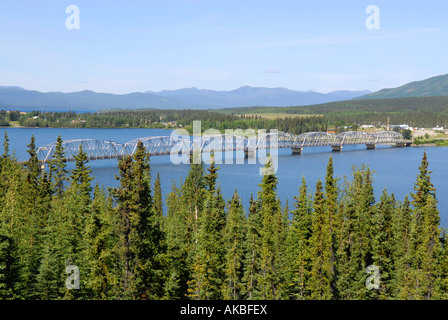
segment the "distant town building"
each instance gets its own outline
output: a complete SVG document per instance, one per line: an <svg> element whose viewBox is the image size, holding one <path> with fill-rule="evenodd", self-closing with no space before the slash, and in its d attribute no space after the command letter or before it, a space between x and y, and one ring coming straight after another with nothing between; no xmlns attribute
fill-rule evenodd
<svg viewBox="0 0 448 320"><path fill-rule="evenodd" d="M404 124L400 125L391 125L389 126L392 131L395 128L399 128L397 129L403 130L410 129L409 125Z"/></svg>

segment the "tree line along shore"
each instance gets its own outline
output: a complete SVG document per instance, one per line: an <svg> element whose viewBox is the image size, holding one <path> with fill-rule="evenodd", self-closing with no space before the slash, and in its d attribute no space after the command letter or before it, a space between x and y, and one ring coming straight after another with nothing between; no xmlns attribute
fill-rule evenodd
<svg viewBox="0 0 448 320"><path fill-rule="evenodd" d="M22 167L9 153L9 140L6 133L0 164L0 299L52 300L61 299L158 299L181 300L229 299L234 300L259 299L269 300L288 299L366 300L373 299L448 299L448 247L446 231L441 226L435 190L431 182L428 159L424 152L412 193L401 200L384 190L379 199L375 199L371 169L365 166L354 168L351 179L340 180L335 175L331 156L324 177L311 187L304 178L297 182L298 189L293 203L281 203L276 192L278 182L275 174L269 174L270 162L266 164L266 173L258 184L254 182L252 196L246 213L237 189L231 199L224 199L217 181L219 169L216 165L193 164L184 180L178 184L174 183L165 198L167 209L164 213L160 177L151 177L150 158L141 142L134 155L118 160L118 186L107 190L91 183L92 179L86 153L80 147L73 170L67 171L62 140L58 138L56 149L48 169L41 172L37 158L34 136L28 145L29 160ZM79 269L79 289L71 289L66 284L70 265ZM372 275L368 272L372 266L377 268L376 288L368 285Z"/></svg>

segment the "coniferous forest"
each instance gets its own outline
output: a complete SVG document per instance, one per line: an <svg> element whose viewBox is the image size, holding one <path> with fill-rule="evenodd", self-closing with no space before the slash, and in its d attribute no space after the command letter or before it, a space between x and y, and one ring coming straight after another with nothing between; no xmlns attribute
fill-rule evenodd
<svg viewBox="0 0 448 320"><path fill-rule="evenodd" d="M60 138L48 169L41 171L33 137L28 146L29 159L23 167L11 155L6 134L0 164L0 299L50 300L59 299L106 299L233 300L262 299L266 300L293 299L363 300L370 299L448 299L448 251L447 236L439 225L436 192L432 184L428 160L425 153L417 171L414 192L402 199L397 199L385 189L379 199L375 199L371 169L367 167L354 168L351 178L344 180L336 178L331 157L327 165L325 179L319 180L315 186L308 186L305 178L297 183L297 192L294 203L280 203L276 190L278 181L274 174L265 174L254 188L247 213L236 189L231 199L224 199L217 181L220 168L214 165L192 164L188 174L180 185L174 183L168 194L163 197L159 177L151 177L150 160L143 145L139 144L134 155L118 159L119 187L107 189L91 185L92 176L86 153L80 149L76 158L76 168L68 171L64 159L64 148ZM67 286L68 266L76 266L79 271L79 289ZM163 198L168 212L163 212Z"/></svg>

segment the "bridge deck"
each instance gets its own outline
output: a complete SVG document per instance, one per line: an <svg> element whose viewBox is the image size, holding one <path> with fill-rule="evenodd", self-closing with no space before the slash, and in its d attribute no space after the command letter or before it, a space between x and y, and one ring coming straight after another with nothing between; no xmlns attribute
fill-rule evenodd
<svg viewBox="0 0 448 320"><path fill-rule="evenodd" d="M297 136L291 134L278 132L261 134L251 137L236 135L216 135L204 136L194 139L177 136L148 137L136 139L123 144L111 141L88 139L82 139L62 141L66 156L66 161L75 161L74 157L78 152L81 146L90 160L113 159L121 158L126 155L131 155L135 152L138 142L142 142L150 156L158 156L183 153L192 154L194 149L202 152L220 152L241 150L248 151L254 151L259 149L280 148L302 149L306 147L331 146L334 150L346 145L355 145L366 144L370 149L379 144L392 144L398 146L408 146L412 144L412 140L405 140L400 133L392 131L370 133L359 131L342 132L336 135L324 132L309 132ZM38 148L38 157L41 163L46 163L52 159L56 144L54 143Z"/></svg>

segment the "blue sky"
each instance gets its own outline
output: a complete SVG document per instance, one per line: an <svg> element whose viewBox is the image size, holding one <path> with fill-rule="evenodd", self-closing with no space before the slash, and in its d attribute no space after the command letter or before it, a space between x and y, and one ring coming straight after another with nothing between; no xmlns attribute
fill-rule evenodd
<svg viewBox="0 0 448 320"><path fill-rule="evenodd" d="M270 87L284 87L295 90L313 90L323 92L338 90L375 90L403 85L408 82L448 73L448 1L400 1L355 0L351 1L217 0L197 1L191 0L129 1L99 0L42 0L38 1L0 0L0 85L19 86L32 90L70 92L84 90L117 93L152 91L190 87L219 90L232 90L244 85ZM80 30L68 30L64 24L68 16L65 8L70 5L77 5L80 11ZM367 30L365 23L367 18L366 9L368 5L376 5L380 10L380 30Z"/></svg>

